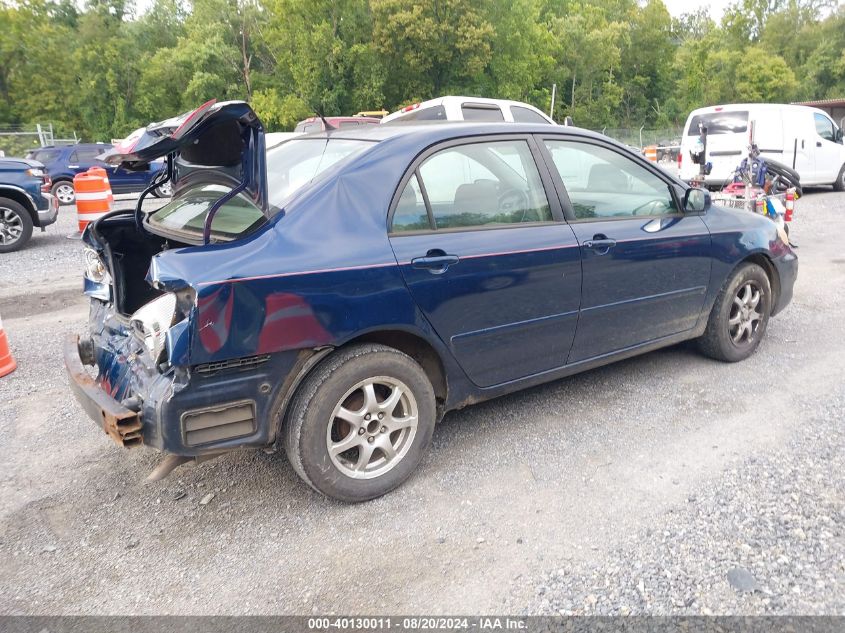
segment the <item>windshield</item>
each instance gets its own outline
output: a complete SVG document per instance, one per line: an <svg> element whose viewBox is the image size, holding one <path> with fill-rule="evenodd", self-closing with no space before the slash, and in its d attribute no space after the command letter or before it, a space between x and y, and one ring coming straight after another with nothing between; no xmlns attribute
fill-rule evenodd
<svg viewBox="0 0 845 633"><path fill-rule="evenodd" d="M330 167L343 160L359 153L372 146L374 142L359 140L324 138L300 139L291 140L267 152L267 170L269 202L272 207L280 208L295 192L312 181Z"/></svg>
<svg viewBox="0 0 845 633"><path fill-rule="evenodd" d="M214 203L231 189L218 185L205 185L188 190L160 209L151 214L148 221L151 227L157 227L168 232L188 233L192 235L201 236L208 211ZM250 201L247 196L240 194L227 202L215 213L210 231L213 237L226 240L240 236L262 224L265 218L261 210Z"/></svg>

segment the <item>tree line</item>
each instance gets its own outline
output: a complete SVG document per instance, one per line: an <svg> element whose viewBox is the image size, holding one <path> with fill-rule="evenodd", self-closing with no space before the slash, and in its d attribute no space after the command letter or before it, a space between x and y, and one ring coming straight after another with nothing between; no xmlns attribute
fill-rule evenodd
<svg viewBox="0 0 845 633"><path fill-rule="evenodd" d="M704 10L673 19L661 0L192 0L143 0L89 0L82 6L75 0L0 0L0 125L51 121L92 141L124 136L134 128L194 107L210 99L248 99L271 131L289 130L299 120L320 110L328 114L351 114L362 110L393 109L449 93L525 100L548 112L553 84L558 84L554 118L570 115L582 127L664 127L682 123L690 109L719 102L760 101L783 102L845 96L845 8L832 0L737 0L716 24Z"/></svg>

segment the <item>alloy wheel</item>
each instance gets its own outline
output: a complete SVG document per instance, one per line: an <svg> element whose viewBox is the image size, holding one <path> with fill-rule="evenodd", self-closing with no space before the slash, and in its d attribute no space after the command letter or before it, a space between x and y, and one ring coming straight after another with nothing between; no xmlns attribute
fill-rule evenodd
<svg viewBox="0 0 845 633"><path fill-rule="evenodd" d="M75 194L73 188L70 184L63 183L58 185L55 189L55 194L59 201L63 204L69 204L73 203L75 198Z"/></svg>
<svg viewBox="0 0 845 633"><path fill-rule="evenodd" d="M7 207L0 207L0 244L5 245L10 245L16 243L21 237L23 233L23 221L17 212Z"/></svg>
<svg viewBox="0 0 845 633"><path fill-rule="evenodd" d="M733 300L728 322L729 334L735 346L744 346L750 344L753 340L763 320L763 314L757 311L762 295L762 291L754 281L746 281L738 290Z"/></svg>
<svg viewBox="0 0 845 633"><path fill-rule="evenodd" d="M415 397L409 388L399 380L385 376L378 376L361 381L346 392L335 407L327 428L326 443L331 462L346 476L357 479L371 479L382 475L396 466L410 449L417 431L419 411Z"/></svg>

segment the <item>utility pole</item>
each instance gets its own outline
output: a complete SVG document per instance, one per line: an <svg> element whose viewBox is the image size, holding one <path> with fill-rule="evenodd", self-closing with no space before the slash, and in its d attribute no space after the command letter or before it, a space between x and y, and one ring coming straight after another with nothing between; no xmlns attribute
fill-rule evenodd
<svg viewBox="0 0 845 633"><path fill-rule="evenodd" d="M555 103L556 89L556 83L553 83L552 93L551 98L551 104L549 114L549 118L553 118L554 107Z"/></svg>

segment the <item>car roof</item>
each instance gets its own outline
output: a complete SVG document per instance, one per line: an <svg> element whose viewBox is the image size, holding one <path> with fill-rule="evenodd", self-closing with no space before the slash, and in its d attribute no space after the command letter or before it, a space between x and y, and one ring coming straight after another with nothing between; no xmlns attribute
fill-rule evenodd
<svg viewBox="0 0 845 633"><path fill-rule="evenodd" d="M366 126L317 132L301 136L291 140L325 139L329 138L336 139L361 140L379 142L391 139L405 138L409 140L435 142L448 139L469 136L513 134L565 134L595 139L612 140L598 133L572 126L561 126L545 124L501 122L434 121L426 122L407 122L396 121L374 126Z"/></svg>

